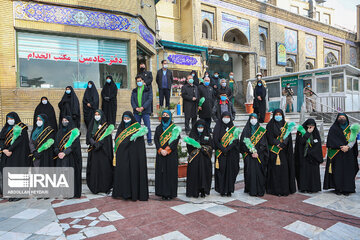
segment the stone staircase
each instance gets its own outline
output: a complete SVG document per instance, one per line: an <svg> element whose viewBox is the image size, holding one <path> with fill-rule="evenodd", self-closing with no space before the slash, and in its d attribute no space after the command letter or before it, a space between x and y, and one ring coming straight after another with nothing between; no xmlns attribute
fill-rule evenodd
<svg viewBox="0 0 360 240"><path fill-rule="evenodd" d="M151 146L146 145L147 162L148 172L149 185L153 186L155 182L155 165L156 153L155 144ZM88 157L85 135L86 137L86 130L82 128L81 130L82 134L80 138L82 150L83 163L83 167L82 176L84 183L86 179L86 175L87 155ZM234 121L235 126L239 127L243 129L248 119L248 114L236 114L235 123ZM299 123L300 118L300 114L296 113L286 114L286 120L294 122ZM173 122L177 125L184 129L184 116L173 116ZM154 132L156 128L160 123L157 117L152 117L151 120L152 137L154 136ZM186 178L179 178L179 187L185 186ZM330 128L330 124L324 124L325 136L326 140L328 129ZM182 151L186 151L186 144L180 140L180 143L182 147ZM243 166L243 162L241 157L240 166L240 174L242 174ZM184 138L186 135L184 131L181 132L181 138ZM296 131L293 131L292 136L293 140L295 140L295 135ZM179 161L185 162L187 158L184 158ZM305 115L305 119L309 118L309 115ZM115 137L115 130L113 134L113 140ZM216 125L213 121L212 128ZM317 120L317 122L319 125L321 121ZM266 123L262 125L266 127ZM214 156L212 160L214 163Z"/></svg>

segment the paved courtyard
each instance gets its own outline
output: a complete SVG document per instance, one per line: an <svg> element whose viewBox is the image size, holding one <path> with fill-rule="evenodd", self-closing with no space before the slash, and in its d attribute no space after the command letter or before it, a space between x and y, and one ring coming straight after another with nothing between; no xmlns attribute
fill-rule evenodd
<svg viewBox="0 0 360 240"><path fill-rule="evenodd" d="M236 184L236 192L230 197L221 197L214 192L204 199L185 198L184 189L180 188L178 198L172 201L162 201L152 193L149 202L137 202L117 200L105 195L92 195L84 184L84 196L80 199L58 200L49 199L45 200L28 199L16 202L0 201L0 239L8 240L13 239L102 239L151 239L155 240L168 239L204 239L208 240L239 239L360 239L360 193L356 193L349 196L338 196L331 192L327 191L315 194L305 194L297 193L287 197L279 197L267 195L261 198L249 196L243 193L243 182ZM356 181L358 192L360 188L360 177Z"/></svg>

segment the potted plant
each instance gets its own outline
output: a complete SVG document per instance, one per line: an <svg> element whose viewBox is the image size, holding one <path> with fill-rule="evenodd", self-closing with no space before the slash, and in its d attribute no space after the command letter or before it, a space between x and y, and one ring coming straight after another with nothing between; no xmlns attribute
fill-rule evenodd
<svg viewBox="0 0 360 240"><path fill-rule="evenodd" d="M178 178L183 178L187 176L187 167L188 165L186 161L181 161L182 158L186 158L187 156L187 151L183 152L182 149L181 145L178 145L177 149L178 151L179 162L178 169Z"/></svg>
<svg viewBox="0 0 360 240"><path fill-rule="evenodd" d="M269 122L271 118L271 113L273 112L266 112L265 115L264 123L268 123Z"/></svg>

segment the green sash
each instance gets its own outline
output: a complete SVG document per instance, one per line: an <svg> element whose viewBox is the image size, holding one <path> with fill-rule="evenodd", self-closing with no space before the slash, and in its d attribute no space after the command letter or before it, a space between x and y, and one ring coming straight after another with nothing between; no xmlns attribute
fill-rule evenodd
<svg viewBox="0 0 360 240"><path fill-rule="evenodd" d="M340 150L338 149L334 149L328 148L327 155L328 156L330 160L334 158ZM348 125L343 131L344 134L346 138L346 141L348 141L350 137L351 132L350 129L350 125Z"/></svg>
<svg viewBox="0 0 360 240"><path fill-rule="evenodd" d="M99 142L99 141L101 138L105 133L107 129L110 125L106 122L104 122L102 126L97 131L94 135L93 138L95 141L95 142ZM94 148L93 146L89 146L89 147L87 151L89 152L93 150Z"/></svg>
<svg viewBox="0 0 360 240"><path fill-rule="evenodd" d="M281 142L283 142L283 138L285 134L288 127L288 123L286 121L285 123L282 129L281 128L281 132L280 136L277 137L277 139ZM278 146L274 145L270 146L272 145L268 146L270 147L270 151L278 155L280 151L280 148Z"/></svg>
<svg viewBox="0 0 360 240"><path fill-rule="evenodd" d="M160 135L159 141L162 148L170 139L172 135L172 133L173 129L177 126L173 123Z"/></svg>
<svg viewBox="0 0 360 240"><path fill-rule="evenodd" d="M236 128L235 127L234 125L233 127L228 130L224 135L222 138L220 143L221 143L224 148L226 148L232 139L233 137L233 133ZM216 159L220 158L219 157L222 153L223 152L219 149L218 149L215 151Z"/></svg>
<svg viewBox="0 0 360 240"><path fill-rule="evenodd" d="M266 129L260 126L259 126L257 130L255 132L251 137L250 139L252 143L254 146L254 148L257 144L259 142L266 132ZM249 153L245 153L244 155L243 153L243 159L245 159L248 154Z"/></svg>
<svg viewBox="0 0 360 240"><path fill-rule="evenodd" d="M6 134L5 139L5 145L6 147L10 146L10 144L13 138L13 131L15 126ZM27 127L24 123L20 122L17 124L15 124L21 127L23 129Z"/></svg>
<svg viewBox="0 0 360 240"><path fill-rule="evenodd" d="M126 139L129 136L138 131L141 127L141 125L137 122L135 123L134 123L122 131L115 140L115 142L114 153L116 154L118 148L122 141Z"/></svg>

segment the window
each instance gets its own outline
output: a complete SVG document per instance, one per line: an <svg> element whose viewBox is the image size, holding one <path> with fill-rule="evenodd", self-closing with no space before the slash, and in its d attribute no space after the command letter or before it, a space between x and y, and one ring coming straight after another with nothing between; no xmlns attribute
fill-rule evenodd
<svg viewBox="0 0 360 240"><path fill-rule="evenodd" d="M267 69L260 69L260 71L263 77L269 76L267 74Z"/></svg>
<svg viewBox="0 0 360 240"><path fill-rule="evenodd" d="M325 67L329 67L333 66L338 65L338 61L335 55L331 52L330 52L326 55L325 60Z"/></svg>
<svg viewBox="0 0 360 240"><path fill-rule="evenodd" d="M208 39L212 39L212 28L211 24L208 20L204 20L202 24L202 38Z"/></svg>
<svg viewBox="0 0 360 240"><path fill-rule="evenodd" d="M302 15L308 17L309 13L309 10L304 8L302 10Z"/></svg>
<svg viewBox="0 0 360 240"><path fill-rule="evenodd" d="M316 11L316 20L319 21L320 21L320 12Z"/></svg>
<svg viewBox="0 0 360 240"><path fill-rule="evenodd" d="M266 52L266 39L264 35L265 34L260 34L259 39L260 47L260 51L265 52Z"/></svg>
<svg viewBox="0 0 360 240"><path fill-rule="evenodd" d="M295 70L295 64L293 60L289 58L290 59L287 59L285 70L287 72L294 72Z"/></svg>
<svg viewBox="0 0 360 240"><path fill-rule="evenodd" d="M359 80L357 79L353 79L353 91L359 91Z"/></svg>
<svg viewBox="0 0 360 240"><path fill-rule="evenodd" d="M347 78L347 89L348 91L352 91L352 78L348 77Z"/></svg>
<svg viewBox="0 0 360 240"><path fill-rule="evenodd" d="M238 29L232 29L225 34L224 39L225 42L233 43L243 45L249 45L248 39L247 38L243 32L242 32Z"/></svg>
<svg viewBox="0 0 360 240"><path fill-rule="evenodd" d="M307 62L306 65L306 70L310 70L315 68L314 67L312 63L311 62Z"/></svg>
<svg viewBox="0 0 360 240"><path fill-rule="evenodd" d="M268 89L269 98L276 98L280 97L280 82L278 81L274 82L267 82L266 85Z"/></svg>
<svg viewBox="0 0 360 240"><path fill-rule="evenodd" d="M99 89L104 85L106 76L111 75L119 88L128 88L128 42L107 40L66 37L51 35L17 32L17 38L18 42L17 49L18 58L19 86L22 87L45 88L63 88L67 86L72 86L75 88L86 88L88 81L93 81Z"/></svg>
<svg viewBox="0 0 360 240"><path fill-rule="evenodd" d="M290 6L290 11L294 13L299 14L299 7L295 6Z"/></svg>
<svg viewBox="0 0 360 240"><path fill-rule="evenodd" d="M344 92L344 79L343 74L339 74L337 75L333 75L332 78L332 93Z"/></svg>
<svg viewBox="0 0 360 240"><path fill-rule="evenodd" d="M328 93L329 91L329 77L321 77L316 79L316 88L318 93Z"/></svg>
<svg viewBox="0 0 360 240"><path fill-rule="evenodd" d="M331 19L329 14L323 14L323 22L326 24L331 24Z"/></svg>

